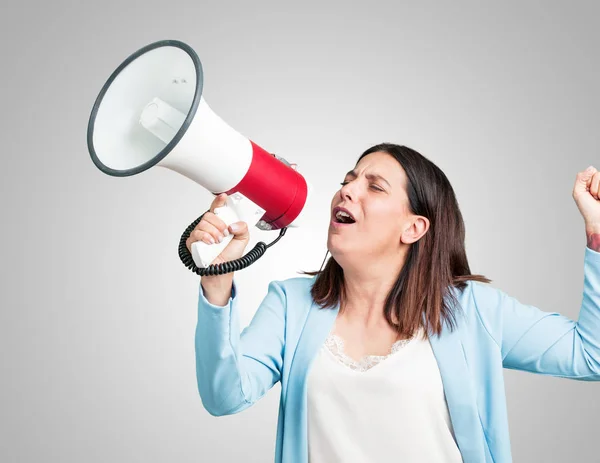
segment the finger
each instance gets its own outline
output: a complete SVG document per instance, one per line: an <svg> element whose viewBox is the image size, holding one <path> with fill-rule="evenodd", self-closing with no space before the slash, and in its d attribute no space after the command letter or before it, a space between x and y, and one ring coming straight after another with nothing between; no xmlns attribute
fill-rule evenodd
<svg viewBox="0 0 600 463"><path fill-rule="evenodd" d="M210 212L213 213L216 208L221 207L225 205L227 200L227 195L226 193L222 193L218 195L217 195L211 204L210 208Z"/></svg>
<svg viewBox="0 0 600 463"><path fill-rule="evenodd" d="M243 221L238 221L240 222L235 222L229 225L229 229L234 236L234 239L244 239L248 238L248 233L249 235L247 223Z"/></svg>
<svg viewBox="0 0 600 463"><path fill-rule="evenodd" d="M190 234L190 236L186 241L186 246L189 252L191 253L192 251L192 244L198 240L193 239Z"/></svg>
<svg viewBox="0 0 600 463"><path fill-rule="evenodd" d="M589 189L590 194L596 199L598 200L599 199L600 191L600 172L596 172L592 178L592 180Z"/></svg>
<svg viewBox="0 0 600 463"><path fill-rule="evenodd" d="M577 197L583 194L586 194L590 189L592 178L597 171L592 165L585 170L577 174L575 184L573 190L573 197Z"/></svg>
<svg viewBox="0 0 600 463"><path fill-rule="evenodd" d="M200 223L196 226L199 227L202 222L203 221L207 222L212 225L221 232L224 236L228 236L230 232L227 228L227 225L220 217L213 213L208 211L204 214L202 219Z"/></svg>
<svg viewBox="0 0 600 463"><path fill-rule="evenodd" d="M190 235L186 241L186 245L188 249L191 253L191 247L193 243L199 241L203 242L207 244L215 244L215 240L209 233L199 230L194 230Z"/></svg>
<svg viewBox="0 0 600 463"><path fill-rule="evenodd" d="M195 230L190 236L193 242L194 241L201 241L206 243L207 244L214 244L217 242L213 236L208 232L201 230Z"/></svg>
<svg viewBox="0 0 600 463"><path fill-rule="evenodd" d="M195 230L208 233L218 242L222 242L224 235L218 228L209 222L205 220L201 220L201 221L197 226Z"/></svg>

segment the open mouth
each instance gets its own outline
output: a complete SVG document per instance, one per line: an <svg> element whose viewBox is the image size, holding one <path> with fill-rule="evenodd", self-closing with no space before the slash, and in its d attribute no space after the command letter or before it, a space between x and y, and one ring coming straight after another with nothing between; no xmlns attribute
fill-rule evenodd
<svg viewBox="0 0 600 463"><path fill-rule="evenodd" d="M334 212L333 220L335 223L346 224L350 224L355 223L355 219L348 213L342 210L338 210Z"/></svg>

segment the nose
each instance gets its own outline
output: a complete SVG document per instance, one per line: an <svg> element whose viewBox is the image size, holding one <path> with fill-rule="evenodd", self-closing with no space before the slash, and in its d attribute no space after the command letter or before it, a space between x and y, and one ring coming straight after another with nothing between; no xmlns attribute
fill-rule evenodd
<svg viewBox="0 0 600 463"><path fill-rule="evenodd" d="M340 196L342 200L347 199L351 201L355 198L357 197L357 195L355 191L356 187L356 181L352 182L349 182L342 186L340 190Z"/></svg>

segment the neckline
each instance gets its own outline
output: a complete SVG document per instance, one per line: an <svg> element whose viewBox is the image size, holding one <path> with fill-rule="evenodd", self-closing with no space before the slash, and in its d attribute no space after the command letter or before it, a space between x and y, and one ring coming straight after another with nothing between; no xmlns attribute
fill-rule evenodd
<svg viewBox="0 0 600 463"><path fill-rule="evenodd" d="M367 354L358 360L356 360L345 353L344 348L345 343L344 339L334 333L330 333L325 341L324 346L336 359L344 365L353 370L363 372L367 371L389 358L409 344L415 339L416 335L410 338L398 340L393 343L388 353L384 355Z"/></svg>

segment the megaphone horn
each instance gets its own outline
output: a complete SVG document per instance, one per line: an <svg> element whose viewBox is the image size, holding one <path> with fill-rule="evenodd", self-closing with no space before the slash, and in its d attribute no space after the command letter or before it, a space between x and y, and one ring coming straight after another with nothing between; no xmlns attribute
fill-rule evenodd
<svg viewBox="0 0 600 463"><path fill-rule="evenodd" d="M186 176L216 195L223 192L228 194L227 206L218 212L227 224L241 220L264 230L282 230L280 237L288 226L297 227L302 219L312 188L296 168L284 159L271 154L233 129L211 110L202 96L204 77L201 63L196 53L189 45L177 40L164 40L147 45L129 56L111 75L102 88L94 104L88 124L87 141L90 155L95 165L105 174L121 177L135 175L155 166L162 166ZM232 238L231 234L220 243L210 245L195 241L191 259L184 260L180 241L180 256L187 267L199 274L214 274L226 273L251 264L253 260L245 259L237 265L206 269ZM251 252L249 256L255 259L261 256ZM263 253L267 246L262 243Z"/></svg>

